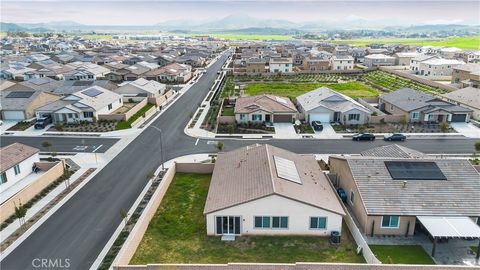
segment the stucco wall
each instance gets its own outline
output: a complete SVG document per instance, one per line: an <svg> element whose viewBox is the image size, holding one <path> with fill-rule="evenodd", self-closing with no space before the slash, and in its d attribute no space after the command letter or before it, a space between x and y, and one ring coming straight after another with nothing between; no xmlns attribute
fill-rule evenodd
<svg viewBox="0 0 480 270"><path fill-rule="evenodd" d="M215 235L215 216L241 216L241 235L307 235L330 236L331 231L337 231L341 232L342 224L342 216L338 214L276 195L272 195L267 197L211 213L206 215L207 231L207 235ZM254 216L288 216L288 229L259 228L254 228ZM310 217L327 217L327 228L324 230L309 228Z"/></svg>
<svg viewBox="0 0 480 270"><path fill-rule="evenodd" d="M101 120L110 120L119 121L123 120L125 121L127 120L146 105L147 103L147 98L144 98L134 106L127 111L127 112L119 114L98 114L98 119Z"/></svg>
<svg viewBox="0 0 480 270"><path fill-rule="evenodd" d="M64 165L63 161L54 163L56 164L50 168L42 175L36 180L9 199L0 205L0 223L6 220L9 216L13 214L15 210L14 201L17 205L19 201L24 204L38 194L38 193L57 179L63 174L64 170ZM47 168L52 163L48 162L38 162L39 167Z"/></svg>

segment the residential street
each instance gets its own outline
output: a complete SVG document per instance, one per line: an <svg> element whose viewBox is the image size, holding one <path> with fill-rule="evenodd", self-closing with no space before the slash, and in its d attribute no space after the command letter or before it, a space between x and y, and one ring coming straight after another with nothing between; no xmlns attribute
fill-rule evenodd
<svg viewBox="0 0 480 270"><path fill-rule="evenodd" d="M121 221L120 209L129 209L146 184L146 176L160 165L159 133L155 128L149 127L132 142L87 184L18 247L1 262L2 269L33 269L32 260L36 258L47 258L70 259L70 269L88 269L94 261ZM188 154L212 152L216 151L214 143L189 137L183 133L184 127L211 86L219 70L227 57L224 55L220 60L211 66L206 74L157 119L151 124L163 131L162 138L165 151L164 155L166 160ZM253 143L267 143L299 153L357 153L366 149L390 143L379 140L372 142L353 142L347 139L331 140L310 140L225 140L225 151ZM472 152L475 140L469 139L411 139L399 144L427 153L461 153L468 154ZM1 144L4 145L17 141L37 147L47 139L52 142L55 151L68 151L81 144L80 138L16 137L1 137ZM85 145L104 145L98 151L102 153L115 143L117 139L85 138Z"/></svg>
<svg viewBox="0 0 480 270"><path fill-rule="evenodd" d="M0 143L1 147L11 144L15 142L20 142L27 145L38 148L43 152L55 152L59 153L66 152L89 152L104 153L120 139L108 138L92 137L88 137L82 138L65 136L61 137L45 137L41 136L37 137L27 137L5 136L1 136ZM48 148L43 147L42 143L46 141L49 142L52 146Z"/></svg>

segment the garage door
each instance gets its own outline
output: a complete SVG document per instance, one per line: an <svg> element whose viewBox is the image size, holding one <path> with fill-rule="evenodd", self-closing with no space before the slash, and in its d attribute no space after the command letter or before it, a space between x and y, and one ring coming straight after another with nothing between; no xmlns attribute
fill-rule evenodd
<svg viewBox="0 0 480 270"><path fill-rule="evenodd" d="M277 123L286 123L284 122L291 123L292 121L292 115L274 115L274 122Z"/></svg>
<svg viewBox="0 0 480 270"><path fill-rule="evenodd" d="M465 114L454 114L456 115L452 115L451 123L452 122L465 122L466 120L467 115Z"/></svg>
<svg viewBox="0 0 480 270"><path fill-rule="evenodd" d="M329 123L330 121L330 114L328 113L316 113L314 114L310 114L309 117L310 124L313 121L319 121L325 123Z"/></svg>
<svg viewBox="0 0 480 270"><path fill-rule="evenodd" d="M23 120L25 119L24 112L22 111L4 111L3 114L3 119L6 120Z"/></svg>

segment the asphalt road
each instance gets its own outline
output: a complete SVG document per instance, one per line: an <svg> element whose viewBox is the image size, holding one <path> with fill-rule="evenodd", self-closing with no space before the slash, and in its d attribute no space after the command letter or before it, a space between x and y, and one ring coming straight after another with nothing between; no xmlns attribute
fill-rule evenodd
<svg viewBox="0 0 480 270"><path fill-rule="evenodd" d="M149 127L132 142L87 184L18 247L1 262L1 268L9 270L26 269L39 269L32 266L32 259L69 259L71 269L88 270L122 220L119 213L121 209L129 209L146 184L147 175L161 165L159 132L155 128ZM164 154L166 160L180 156L195 153L216 152L215 144L208 144L208 140L199 140L186 136L182 131L199 102L204 98L226 58L224 55L221 61L216 62L200 80L156 120L151 124L162 130ZM226 151L254 143L267 143L300 153L356 153L372 147L387 144L383 141L367 142L353 142L349 140L224 140ZM472 153L474 140L464 139L417 139L404 142L400 144L428 153ZM70 147L67 141L74 138L65 138L63 142L68 149L77 142L72 140ZM34 142L18 137L19 141L29 144ZM96 145L99 138L92 138Z"/></svg>
<svg viewBox="0 0 480 270"><path fill-rule="evenodd" d="M86 138L68 137L28 137L6 136L0 136L0 144L2 147L10 144L16 142L20 142L24 144L38 148L43 152L55 152L59 153L64 152L89 152L104 153L120 139L108 138L90 137ZM43 147L42 143L46 141L52 145L48 148Z"/></svg>

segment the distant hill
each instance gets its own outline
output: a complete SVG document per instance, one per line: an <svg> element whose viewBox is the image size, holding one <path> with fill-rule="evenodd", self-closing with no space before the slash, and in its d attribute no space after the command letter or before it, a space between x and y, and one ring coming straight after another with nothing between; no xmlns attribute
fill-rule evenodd
<svg viewBox="0 0 480 270"><path fill-rule="evenodd" d="M36 32L34 33L48 32L52 31L52 30L42 27L24 27L17 24L11 23L6 23L0 22L0 30L3 32Z"/></svg>

